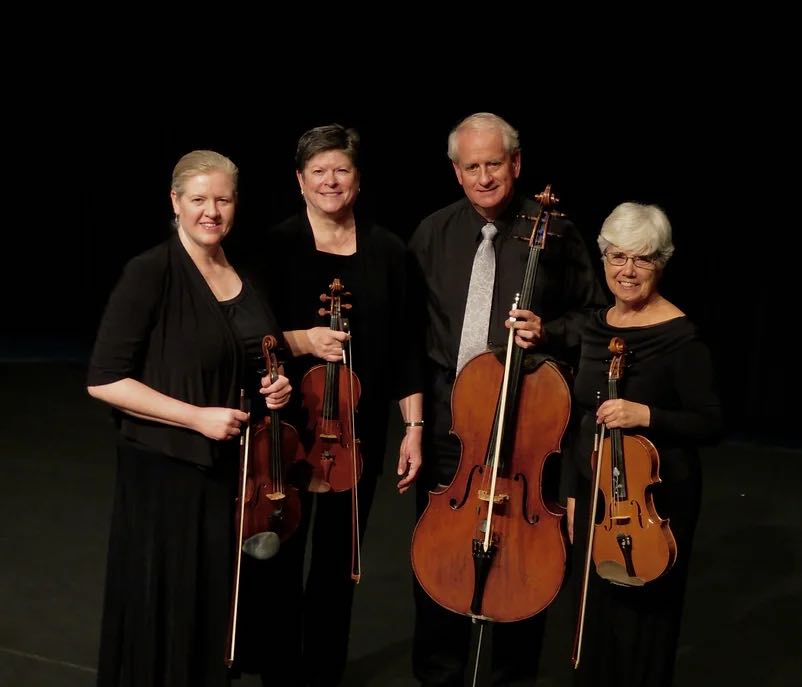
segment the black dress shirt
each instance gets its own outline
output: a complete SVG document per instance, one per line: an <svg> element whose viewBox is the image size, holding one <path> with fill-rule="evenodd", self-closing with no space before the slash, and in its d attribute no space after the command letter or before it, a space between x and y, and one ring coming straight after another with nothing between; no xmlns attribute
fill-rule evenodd
<svg viewBox="0 0 802 687"><path fill-rule="evenodd" d="M455 370L473 261L481 236L481 229L487 222L465 198L424 218L410 241L410 249L419 274L418 285L423 287L427 318L426 351L430 360L449 370ZM547 334L545 352L572 363L578 349L580 328L588 315L607 301L597 279L582 237L571 223L554 219L552 229L557 236L549 236L540 256L531 309L544 320ZM493 242L496 254L496 272L488 337L490 345L507 345L508 331L504 325L516 294L520 292L529 254L528 242L533 223L518 215L535 216L540 208L534 200L516 198L509 208L493 223L499 231Z"/></svg>

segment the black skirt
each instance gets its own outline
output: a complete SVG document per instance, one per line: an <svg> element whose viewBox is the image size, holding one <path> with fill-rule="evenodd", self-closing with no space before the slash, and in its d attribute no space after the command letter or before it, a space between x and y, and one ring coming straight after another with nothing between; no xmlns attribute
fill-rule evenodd
<svg viewBox="0 0 802 687"><path fill-rule="evenodd" d="M217 687L229 684L229 672L224 663L231 588L234 502L237 476L236 452L213 468L204 468L143 449L122 440L118 447L118 470L109 545L97 684L102 687L111 686Z"/></svg>

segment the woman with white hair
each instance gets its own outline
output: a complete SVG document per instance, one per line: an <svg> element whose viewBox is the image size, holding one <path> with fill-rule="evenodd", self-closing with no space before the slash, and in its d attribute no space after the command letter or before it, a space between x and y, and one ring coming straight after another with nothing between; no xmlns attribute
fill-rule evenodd
<svg viewBox="0 0 802 687"><path fill-rule="evenodd" d="M567 496L569 530L574 546L575 570L581 573L587 547L593 491L591 457L597 425L648 438L659 452L659 480L650 490L658 516L668 520L676 543L676 562L665 574L640 586L609 582L591 567L582 646L574 684L600 686L671 685L692 541L701 497L701 468L697 446L715 437L721 429L720 405L714 386L712 360L695 327L678 307L661 295L659 285L666 265L674 250L669 220L659 207L629 202L617 206L604 222L598 238L608 287L615 304L594 314L583 333L580 362L574 388L576 413L573 436L565 465L563 494ZM611 363L610 342L615 337L623 339L626 351L616 399L608 397L608 371Z"/></svg>

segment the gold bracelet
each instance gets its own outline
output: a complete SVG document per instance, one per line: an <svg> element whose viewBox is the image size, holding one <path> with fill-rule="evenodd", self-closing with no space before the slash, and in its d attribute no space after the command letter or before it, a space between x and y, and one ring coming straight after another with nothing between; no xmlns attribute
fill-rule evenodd
<svg viewBox="0 0 802 687"><path fill-rule="evenodd" d="M415 421L405 421L404 423L405 427L416 427L420 426L420 427L424 426L424 420L417 420Z"/></svg>

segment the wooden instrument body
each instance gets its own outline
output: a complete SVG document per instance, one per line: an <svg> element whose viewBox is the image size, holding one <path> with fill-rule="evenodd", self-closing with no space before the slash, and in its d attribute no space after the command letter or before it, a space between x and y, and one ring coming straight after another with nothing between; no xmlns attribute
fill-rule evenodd
<svg viewBox="0 0 802 687"><path fill-rule="evenodd" d="M541 486L546 458L560 451L560 442L570 416L570 393L564 377L555 364L546 361L531 373L523 373L519 399L518 420L509 438L509 450L497 475L491 527L495 551L481 600L481 612L477 615L474 600L476 576L473 547L484 539L488 517L491 467L487 462L497 406L485 400L500 389L504 368L493 353L484 353L469 362L455 381L452 398L453 430L463 445L460 465L452 483L442 492L430 494L429 503L413 533L412 562L416 576L426 592L441 605L457 613L503 622L518 621L536 614L552 602L561 587L565 569L566 553L559 506L543 502ZM461 397L485 401L454 405L454 398Z"/></svg>

